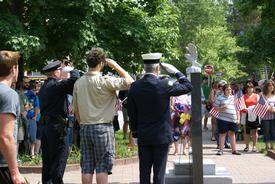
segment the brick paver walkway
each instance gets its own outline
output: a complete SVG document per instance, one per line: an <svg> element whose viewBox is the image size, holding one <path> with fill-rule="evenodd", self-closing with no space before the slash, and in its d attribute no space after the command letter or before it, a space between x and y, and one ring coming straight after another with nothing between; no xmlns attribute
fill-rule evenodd
<svg viewBox="0 0 275 184"><path fill-rule="evenodd" d="M272 159L262 154L249 152L238 156L231 154L231 150L225 150L224 155L220 156L216 156L217 149L216 148L216 142L210 141L210 131L203 131L203 149L204 147L203 153L204 153L203 157L206 159L211 159L215 162L218 167L224 167L231 173L233 180L234 184L240 183L245 184L275 184L275 160ZM128 183L138 183L138 176L139 174L138 163L133 164L114 166L113 175L109 175L109 183L117 184ZM64 181L67 184L77 184L81 183L81 177L80 170L76 171L65 172ZM23 174L32 184L38 184L41 180L41 174ZM179 159L179 156L169 155L167 167L171 168L174 159ZM242 142L237 142L237 149L241 151L244 147ZM187 159L189 156L183 156L181 157ZM171 153L173 150L171 148Z"/></svg>

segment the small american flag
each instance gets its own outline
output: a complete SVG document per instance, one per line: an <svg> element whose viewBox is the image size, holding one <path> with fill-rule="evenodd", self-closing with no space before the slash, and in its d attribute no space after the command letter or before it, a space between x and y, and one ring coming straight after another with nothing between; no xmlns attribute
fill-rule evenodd
<svg viewBox="0 0 275 184"><path fill-rule="evenodd" d="M242 91L241 93L241 89L235 96L234 100L235 108L237 112L241 110L246 108L245 102L243 96Z"/></svg>
<svg viewBox="0 0 275 184"><path fill-rule="evenodd" d="M119 98L116 99L115 108L116 113L117 111L121 111L122 109L122 103Z"/></svg>
<svg viewBox="0 0 275 184"><path fill-rule="evenodd" d="M267 112L269 108L269 106L266 101L263 97L264 96L261 96L258 102L254 108L253 108L252 112L256 114L261 118L263 118Z"/></svg>
<svg viewBox="0 0 275 184"><path fill-rule="evenodd" d="M219 114L219 111L215 110L215 109L213 106L209 112L213 117L218 118Z"/></svg>

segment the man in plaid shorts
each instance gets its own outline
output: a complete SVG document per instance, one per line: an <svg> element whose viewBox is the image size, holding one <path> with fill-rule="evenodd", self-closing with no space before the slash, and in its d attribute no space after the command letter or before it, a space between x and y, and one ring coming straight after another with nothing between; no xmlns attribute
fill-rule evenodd
<svg viewBox="0 0 275 184"><path fill-rule="evenodd" d="M116 90L127 90L133 81L130 75L113 60L105 58L105 54L101 48L94 48L87 55L86 60L90 70L80 78L74 85L73 100L73 105L77 120L80 124L80 141L81 159L82 179L82 183L92 183L94 171L96 171L96 179L97 183L106 184L108 183L108 174L111 174L113 164L114 152L114 132L112 122L115 111L116 95ZM105 65L107 65L118 73L120 77L102 76L101 71Z"/></svg>

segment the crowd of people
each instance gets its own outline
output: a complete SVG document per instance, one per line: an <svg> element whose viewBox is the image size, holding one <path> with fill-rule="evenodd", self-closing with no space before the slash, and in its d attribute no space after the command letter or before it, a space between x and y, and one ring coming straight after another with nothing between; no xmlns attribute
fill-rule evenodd
<svg viewBox="0 0 275 184"><path fill-rule="evenodd" d="M119 129L117 114L118 109L123 112L123 139L128 138L130 148L137 138L140 172L140 183L150 183L150 174L153 166L153 183L164 183L164 178L169 146L174 142L175 150L174 154L185 154L185 148L189 148L189 154L192 154L191 145L192 137L190 132L192 115L191 108L191 94L192 86L187 77L171 64L160 63L161 53L155 53L143 54L144 72L143 76L138 76L136 80L115 61L107 57L101 48L93 48L86 56L88 70L82 77L69 63L56 60L49 63L42 69L47 75L47 80L41 83L24 76L22 81L17 82L19 53L8 51L0 51L0 183L26 183L25 179L19 173L17 163L17 152L29 154L32 159L41 152L43 164L42 171L42 183L63 183L63 177L70 148L73 143L79 142L81 157L80 163L82 176L82 183L92 183L95 172L97 183L108 183L108 175L112 173L115 148L114 132ZM259 85L255 80L247 80L240 89L234 81L228 82L223 80L215 81L210 89L208 77L202 77L201 92L203 129L208 131L207 122L211 118L212 135L210 139L217 142L218 155L223 155L223 148L232 148L232 154L237 155L241 154L236 148L236 133L241 127L244 131L244 152L251 151L256 152L259 126L261 128L266 145L266 149L274 149L275 133L275 90L274 81L268 80ZM118 76L102 75L102 71L105 66L117 72ZM159 77L160 67L170 74L175 80ZM128 125L130 129L131 135L127 137ZM179 149L179 143L183 143L183 150ZM77 132L79 137L78 141L74 138ZM249 143L251 138L253 143L251 149Z"/></svg>
<svg viewBox="0 0 275 184"><path fill-rule="evenodd" d="M40 151L40 136L38 127L38 123L40 118L40 110L39 105L38 92L40 88L40 83L34 80L30 80L28 77L24 76L22 81L17 83L13 82L11 87L17 92L19 96L20 108L20 113L18 125L17 144L17 148L20 153L28 153L33 159Z"/></svg>
<svg viewBox="0 0 275 184"><path fill-rule="evenodd" d="M251 78L247 80L242 84L237 84L233 81L227 82L223 80L214 81L210 88L208 84L208 76L202 77L201 92L202 96L201 98L202 104L203 130L208 131L207 123L209 118L211 118L211 125L212 131L211 141L216 141L218 150L217 155L223 155L223 149L226 148L232 149L232 154L236 155L240 155L241 151L245 153L249 151L255 152L259 151L256 147L258 139L258 131L262 134L266 150L270 149L274 149L275 139L275 92L274 79L257 81L256 82L254 73ZM187 98L187 95L174 98L171 108L173 127L174 128L173 135L176 135L175 144L175 154L178 154L178 142L186 139L185 130L184 126L180 124L180 118L188 108L189 102L183 101L179 101L180 98ZM244 148L241 150L236 150L236 136L241 137L244 141ZM185 146L183 146L183 152L180 154L185 154ZM252 145L250 148L250 141L252 141ZM178 107L182 107L180 112ZM180 128L180 137L178 133Z"/></svg>

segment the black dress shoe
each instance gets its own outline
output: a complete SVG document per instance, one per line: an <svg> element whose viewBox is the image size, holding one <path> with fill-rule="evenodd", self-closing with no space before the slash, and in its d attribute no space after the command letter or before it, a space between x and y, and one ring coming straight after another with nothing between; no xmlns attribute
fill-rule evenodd
<svg viewBox="0 0 275 184"><path fill-rule="evenodd" d="M241 153L237 151L233 151L232 154L235 155L241 155Z"/></svg>

